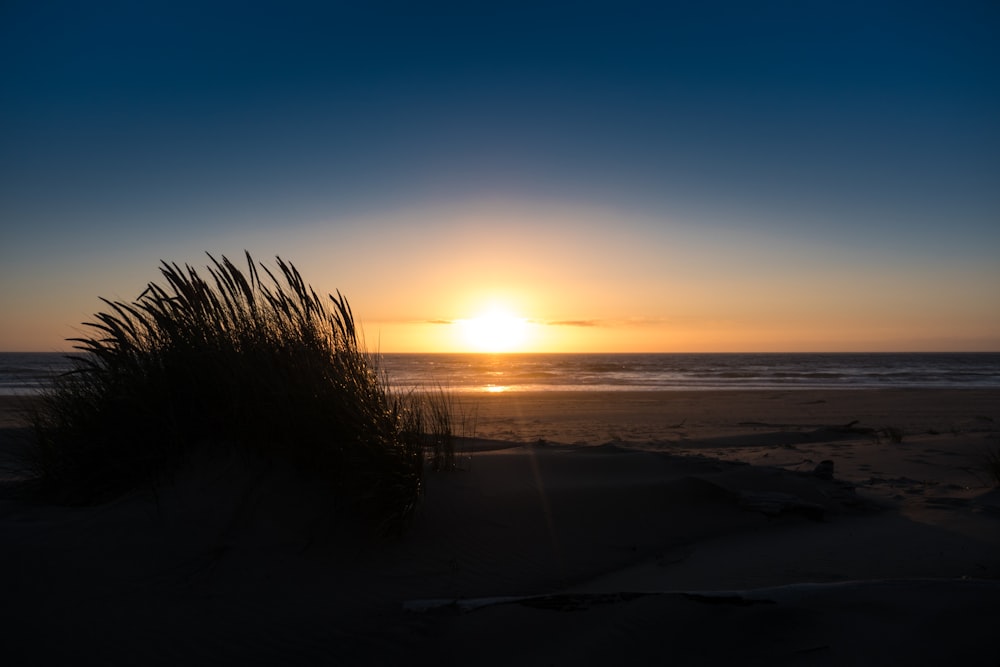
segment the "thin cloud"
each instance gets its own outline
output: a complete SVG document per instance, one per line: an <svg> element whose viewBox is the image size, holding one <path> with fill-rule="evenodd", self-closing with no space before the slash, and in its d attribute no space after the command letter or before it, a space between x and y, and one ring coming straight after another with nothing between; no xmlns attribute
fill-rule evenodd
<svg viewBox="0 0 1000 667"><path fill-rule="evenodd" d="M599 320L560 320L556 321L547 321L542 323L549 326L587 327L593 327L602 326L602 322Z"/></svg>
<svg viewBox="0 0 1000 667"><path fill-rule="evenodd" d="M580 319L570 320L547 320L533 319L525 320L529 323L544 326L589 328L604 327L639 326L649 326L662 324L668 321L663 318L630 318L625 320ZM458 319L430 319L421 321L426 324L437 325L453 325L463 321Z"/></svg>
<svg viewBox="0 0 1000 667"><path fill-rule="evenodd" d="M582 327L586 328L595 327L611 328L643 326L655 326L664 324L670 322L664 318L635 317L622 320L590 319L568 320L555 320L547 321L543 320L533 321L536 323L548 326Z"/></svg>

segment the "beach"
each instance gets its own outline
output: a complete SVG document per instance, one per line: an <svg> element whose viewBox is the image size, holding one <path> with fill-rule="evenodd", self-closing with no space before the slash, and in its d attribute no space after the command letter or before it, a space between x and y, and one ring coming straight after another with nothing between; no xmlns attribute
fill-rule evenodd
<svg viewBox="0 0 1000 667"><path fill-rule="evenodd" d="M1000 494L983 461L987 452L1000 450L1000 389L851 389L458 393L453 396L459 470L426 474L424 495L409 529L402 536L368 541L332 529L316 516L314 491L283 470L250 469L238 458L195 462L169 482L97 507L57 507L30 502L14 494L15 454L27 436L15 397L0 399L4 479L0 500L1 652L8 664L383 664L487 665L656 664L866 665L997 664L996 630L1000 623Z"/></svg>

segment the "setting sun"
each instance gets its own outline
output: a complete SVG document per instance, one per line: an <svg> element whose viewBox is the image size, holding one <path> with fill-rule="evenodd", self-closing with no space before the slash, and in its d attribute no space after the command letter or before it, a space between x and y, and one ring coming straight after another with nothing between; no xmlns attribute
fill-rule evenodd
<svg viewBox="0 0 1000 667"><path fill-rule="evenodd" d="M512 315L509 311L499 308L493 308L476 317L457 321L460 327L465 345L471 350L485 352L505 352L521 350L526 341L528 326L527 319Z"/></svg>

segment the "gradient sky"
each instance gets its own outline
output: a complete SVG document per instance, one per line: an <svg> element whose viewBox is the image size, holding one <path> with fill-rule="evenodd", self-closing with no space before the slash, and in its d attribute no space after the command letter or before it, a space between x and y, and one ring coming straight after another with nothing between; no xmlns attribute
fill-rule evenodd
<svg viewBox="0 0 1000 667"><path fill-rule="evenodd" d="M160 259L205 266L205 253L290 259L318 291L340 290L350 299L370 346L385 352L470 350L457 321L475 317L495 304L527 320L523 349L543 351L695 351L1000 350L1000 6L995 2L582 2L422 3L75 2L5 0L0 12L0 350L59 350L101 306L98 296L132 301L157 274Z"/></svg>

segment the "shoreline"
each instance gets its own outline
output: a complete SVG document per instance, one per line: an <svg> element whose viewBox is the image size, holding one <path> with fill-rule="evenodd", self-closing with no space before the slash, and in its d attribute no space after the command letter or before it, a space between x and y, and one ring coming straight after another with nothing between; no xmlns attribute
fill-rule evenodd
<svg viewBox="0 0 1000 667"><path fill-rule="evenodd" d="M1000 389L961 388L949 389L908 388L904 389L802 389L788 390L750 389L586 392L582 391L511 392L494 394L453 394L452 399L456 412L469 418L474 430L473 436L529 442L543 440L569 444L600 444L611 441L639 441L675 440L682 436L703 437L752 430L753 423L808 427L844 425L853 422L872 428L897 427L911 433L930 431L941 432L965 427L982 416L1000 423Z"/></svg>

